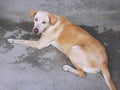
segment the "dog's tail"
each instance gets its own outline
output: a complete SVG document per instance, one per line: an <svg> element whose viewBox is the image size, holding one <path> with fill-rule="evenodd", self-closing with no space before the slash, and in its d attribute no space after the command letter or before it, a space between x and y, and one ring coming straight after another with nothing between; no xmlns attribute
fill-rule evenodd
<svg viewBox="0 0 120 90"><path fill-rule="evenodd" d="M111 78L109 70L107 65L106 65L101 69L103 70L101 70L105 80L107 84L110 89L111 90L116 90L116 88Z"/></svg>

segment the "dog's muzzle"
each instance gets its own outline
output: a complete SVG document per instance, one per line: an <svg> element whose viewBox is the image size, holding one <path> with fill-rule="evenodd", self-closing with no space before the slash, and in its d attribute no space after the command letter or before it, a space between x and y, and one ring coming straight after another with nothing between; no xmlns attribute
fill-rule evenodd
<svg viewBox="0 0 120 90"><path fill-rule="evenodd" d="M34 33L38 33L39 30L36 28L33 29Z"/></svg>

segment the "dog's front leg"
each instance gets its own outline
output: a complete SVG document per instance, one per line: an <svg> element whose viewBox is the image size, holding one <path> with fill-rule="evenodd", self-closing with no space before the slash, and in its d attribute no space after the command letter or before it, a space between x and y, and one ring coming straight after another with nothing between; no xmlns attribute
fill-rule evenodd
<svg viewBox="0 0 120 90"><path fill-rule="evenodd" d="M51 40L46 37L41 37L39 41L35 41L25 40L18 40L12 39L8 39L8 42L13 43L17 43L22 44L35 48L41 49L50 45Z"/></svg>
<svg viewBox="0 0 120 90"><path fill-rule="evenodd" d="M38 41L34 41L24 40L18 40L12 39L8 39L8 42L11 43L15 43L22 44L32 47L37 48L38 46Z"/></svg>

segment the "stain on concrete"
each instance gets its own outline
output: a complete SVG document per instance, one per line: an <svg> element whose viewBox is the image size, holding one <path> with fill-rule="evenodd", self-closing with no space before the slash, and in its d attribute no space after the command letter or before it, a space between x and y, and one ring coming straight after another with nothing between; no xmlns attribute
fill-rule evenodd
<svg viewBox="0 0 120 90"><path fill-rule="evenodd" d="M18 24L14 23L10 22L12 23L1 23L0 26L0 82L1 80L0 84L0 90L51 90L109 90L103 78L101 73L95 74L96 75L91 74L87 74L86 73L87 77L83 79L76 76L71 73L67 72L62 71L62 66L66 64L72 65L67 57L62 53L55 48L51 46L41 50L18 44L9 44L7 41L8 38L24 39L37 40L39 39L39 36L38 36L31 34L32 28L32 23L29 23L25 22ZM106 48L106 49L108 56L109 65L110 71L112 78L116 85L118 89L119 90L120 88L120 77L119 79L120 73L119 69L120 63L119 64L120 53L120 41L119 43L120 37L120 31L109 28L105 26L101 27L104 29L102 32L99 31L101 26L91 26L79 25L103 43Z"/></svg>

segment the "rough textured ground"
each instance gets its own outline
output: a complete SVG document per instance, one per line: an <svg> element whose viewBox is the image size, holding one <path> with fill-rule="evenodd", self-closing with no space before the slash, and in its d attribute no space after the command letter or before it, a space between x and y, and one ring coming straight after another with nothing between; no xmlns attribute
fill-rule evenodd
<svg viewBox="0 0 120 90"><path fill-rule="evenodd" d="M55 14L63 16L67 18L75 23L79 25L83 24L86 25L107 25L111 26L115 25L119 25L120 21L119 19L120 17L120 0L30 0L0 0L0 19L9 19L16 22L29 21L33 20L31 19L29 19L28 14L29 16L29 11L32 9L39 10L43 10L48 11Z"/></svg>
<svg viewBox="0 0 120 90"><path fill-rule="evenodd" d="M47 48L40 50L35 49L27 46L16 44L9 44L7 41L8 38L25 39L34 40L38 40L39 37L31 34L31 30L33 25L33 23L29 23L25 22L18 24L13 23L11 22L1 21L0 24L0 90L109 90L107 86L101 73L101 72L97 74L86 74L86 78L80 78L73 74L68 72L64 72L62 68L63 65L68 64L72 66L72 65L67 57L55 48L51 46ZM119 71L120 65L120 28L118 27L115 29L110 28L105 26L99 27L101 26L95 26L91 27L82 25L80 26L85 29L94 36L102 42L105 46L107 51L109 63L110 72L113 80L118 89L116 90L120 90L120 69Z"/></svg>

